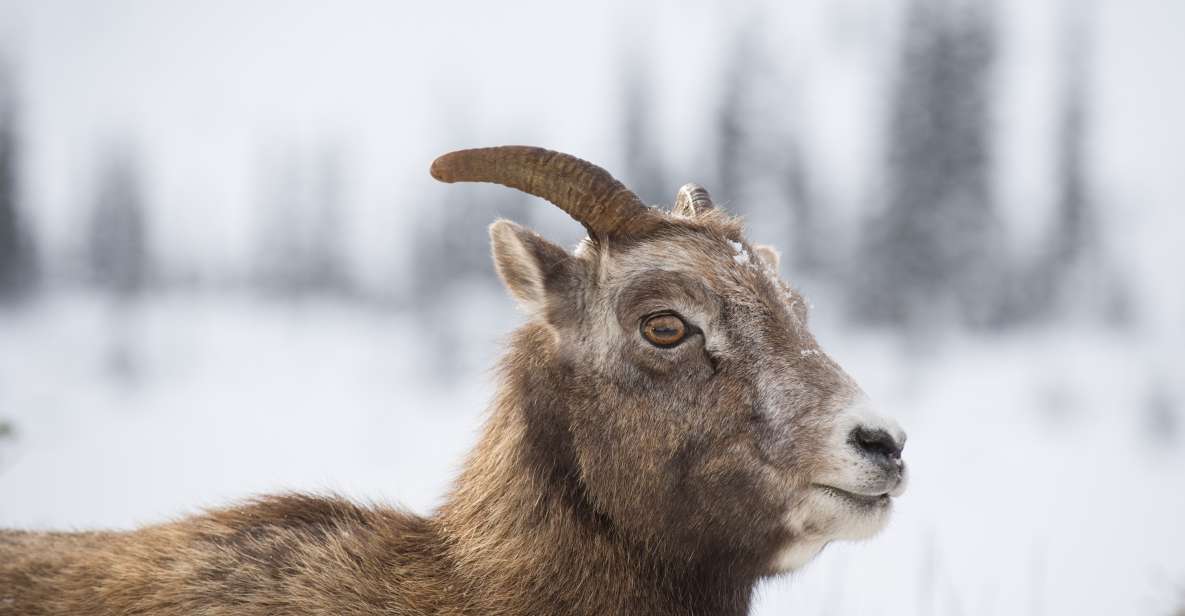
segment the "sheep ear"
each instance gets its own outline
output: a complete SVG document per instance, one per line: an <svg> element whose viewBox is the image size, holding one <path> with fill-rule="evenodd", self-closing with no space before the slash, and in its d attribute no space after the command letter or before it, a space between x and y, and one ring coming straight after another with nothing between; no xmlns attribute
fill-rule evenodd
<svg viewBox="0 0 1185 616"><path fill-rule="evenodd" d="M779 271L780 259L780 253L772 246L759 244L752 247L760 259L776 272Z"/></svg>
<svg viewBox="0 0 1185 616"><path fill-rule="evenodd" d="M527 312L533 315L546 315L548 306L555 307L564 303L577 275L575 258L560 247L546 240L534 232L508 220L499 220L490 225L490 233L493 257L498 274L509 291Z"/></svg>

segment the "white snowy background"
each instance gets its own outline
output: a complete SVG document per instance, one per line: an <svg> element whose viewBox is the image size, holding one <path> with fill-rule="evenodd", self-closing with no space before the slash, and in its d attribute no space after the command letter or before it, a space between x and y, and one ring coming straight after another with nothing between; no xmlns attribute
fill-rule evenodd
<svg viewBox="0 0 1185 616"><path fill-rule="evenodd" d="M887 531L866 543L831 546L803 572L761 586L757 614L1171 614L1185 606L1185 218L1182 152L1185 147L1185 4L1158 0L1000 0L989 4L995 40L987 91L992 219L1004 238L985 259L1011 280L1062 231L1058 210L1067 74L1085 75L1071 95L1083 102L1079 167L1089 193L1090 255L1034 285L1065 287L1056 298L986 323L943 305L943 290L888 323L860 317L851 287L876 254L858 249L869 219L885 207L889 146L912 10L927 3L967 10L960 0L805 0L737 5L725 2L241 2L0 0L0 106L14 134L15 209L31 268L0 308L0 526L63 529L132 528L261 493L288 490L334 491L365 501L402 503L427 514L441 497L479 430L501 341L522 318L492 278L485 228L499 214L518 219L571 246L581 229L553 207L497 188L436 185L426 171L434 156L461 147L523 142L576 153L631 181L649 202L668 201L682 182L698 181L752 222L752 239L779 244L789 257L782 272L814 299L813 328L822 344L907 431L913 482ZM784 200L762 163L791 147L811 196ZM820 248L802 257L792 245L807 202ZM729 185L721 158L732 156L741 179ZM983 286L988 302L1012 286Z"/></svg>

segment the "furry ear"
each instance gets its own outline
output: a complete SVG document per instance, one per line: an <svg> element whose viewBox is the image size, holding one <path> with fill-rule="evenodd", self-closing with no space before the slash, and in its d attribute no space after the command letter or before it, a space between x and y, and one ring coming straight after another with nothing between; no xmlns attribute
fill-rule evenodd
<svg viewBox="0 0 1185 616"><path fill-rule="evenodd" d="M760 259L776 272L779 272L780 258L780 254L774 247L767 245L759 244L753 246L753 249Z"/></svg>
<svg viewBox="0 0 1185 616"><path fill-rule="evenodd" d="M496 270L510 292L529 314L545 314L549 304L556 305L574 285L576 274L575 259L562 248L546 240L534 232L508 220L495 221L490 227L492 250Z"/></svg>

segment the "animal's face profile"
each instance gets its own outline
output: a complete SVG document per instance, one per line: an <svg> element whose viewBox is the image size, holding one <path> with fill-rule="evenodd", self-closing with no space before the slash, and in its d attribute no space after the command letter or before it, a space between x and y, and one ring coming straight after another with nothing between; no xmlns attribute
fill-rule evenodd
<svg viewBox="0 0 1185 616"><path fill-rule="evenodd" d="M905 489L905 468L900 456L905 437L897 424L873 415L859 386L818 346L808 328L807 302L779 276L776 251L750 244L743 236L739 222L713 207L704 189L690 185L681 190L671 213L647 208L644 221L625 233L607 234L588 224L592 235L572 254L512 222L499 221L490 228L496 265L509 290L537 322L546 323L566 377L547 394L564 401L563 430L567 431L584 497L623 535L657 553L688 560L713 559L765 575L798 568L831 540L867 538L886 524L892 499Z"/></svg>

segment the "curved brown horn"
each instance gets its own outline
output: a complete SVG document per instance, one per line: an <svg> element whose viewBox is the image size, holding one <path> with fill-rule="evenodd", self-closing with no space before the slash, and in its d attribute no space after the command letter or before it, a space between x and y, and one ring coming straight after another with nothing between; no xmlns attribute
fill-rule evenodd
<svg viewBox="0 0 1185 616"><path fill-rule="evenodd" d="M658 217L637 196L603 169L586 161L567 154L530 146L502 146L455 151L441 156L432 163L431 175L442 182L489 182L504 185L545 199L559 207L585 226L594 235L630 235L649 229Z"/></svg>
<svg viewBox="0 0 1185 616"><path fill-rule="evenodd" d="M707 190L695 183L688 183L681 187L677 194L674 209L675 212L685 215L694 216L714 207L712 200Z"/></svg>

